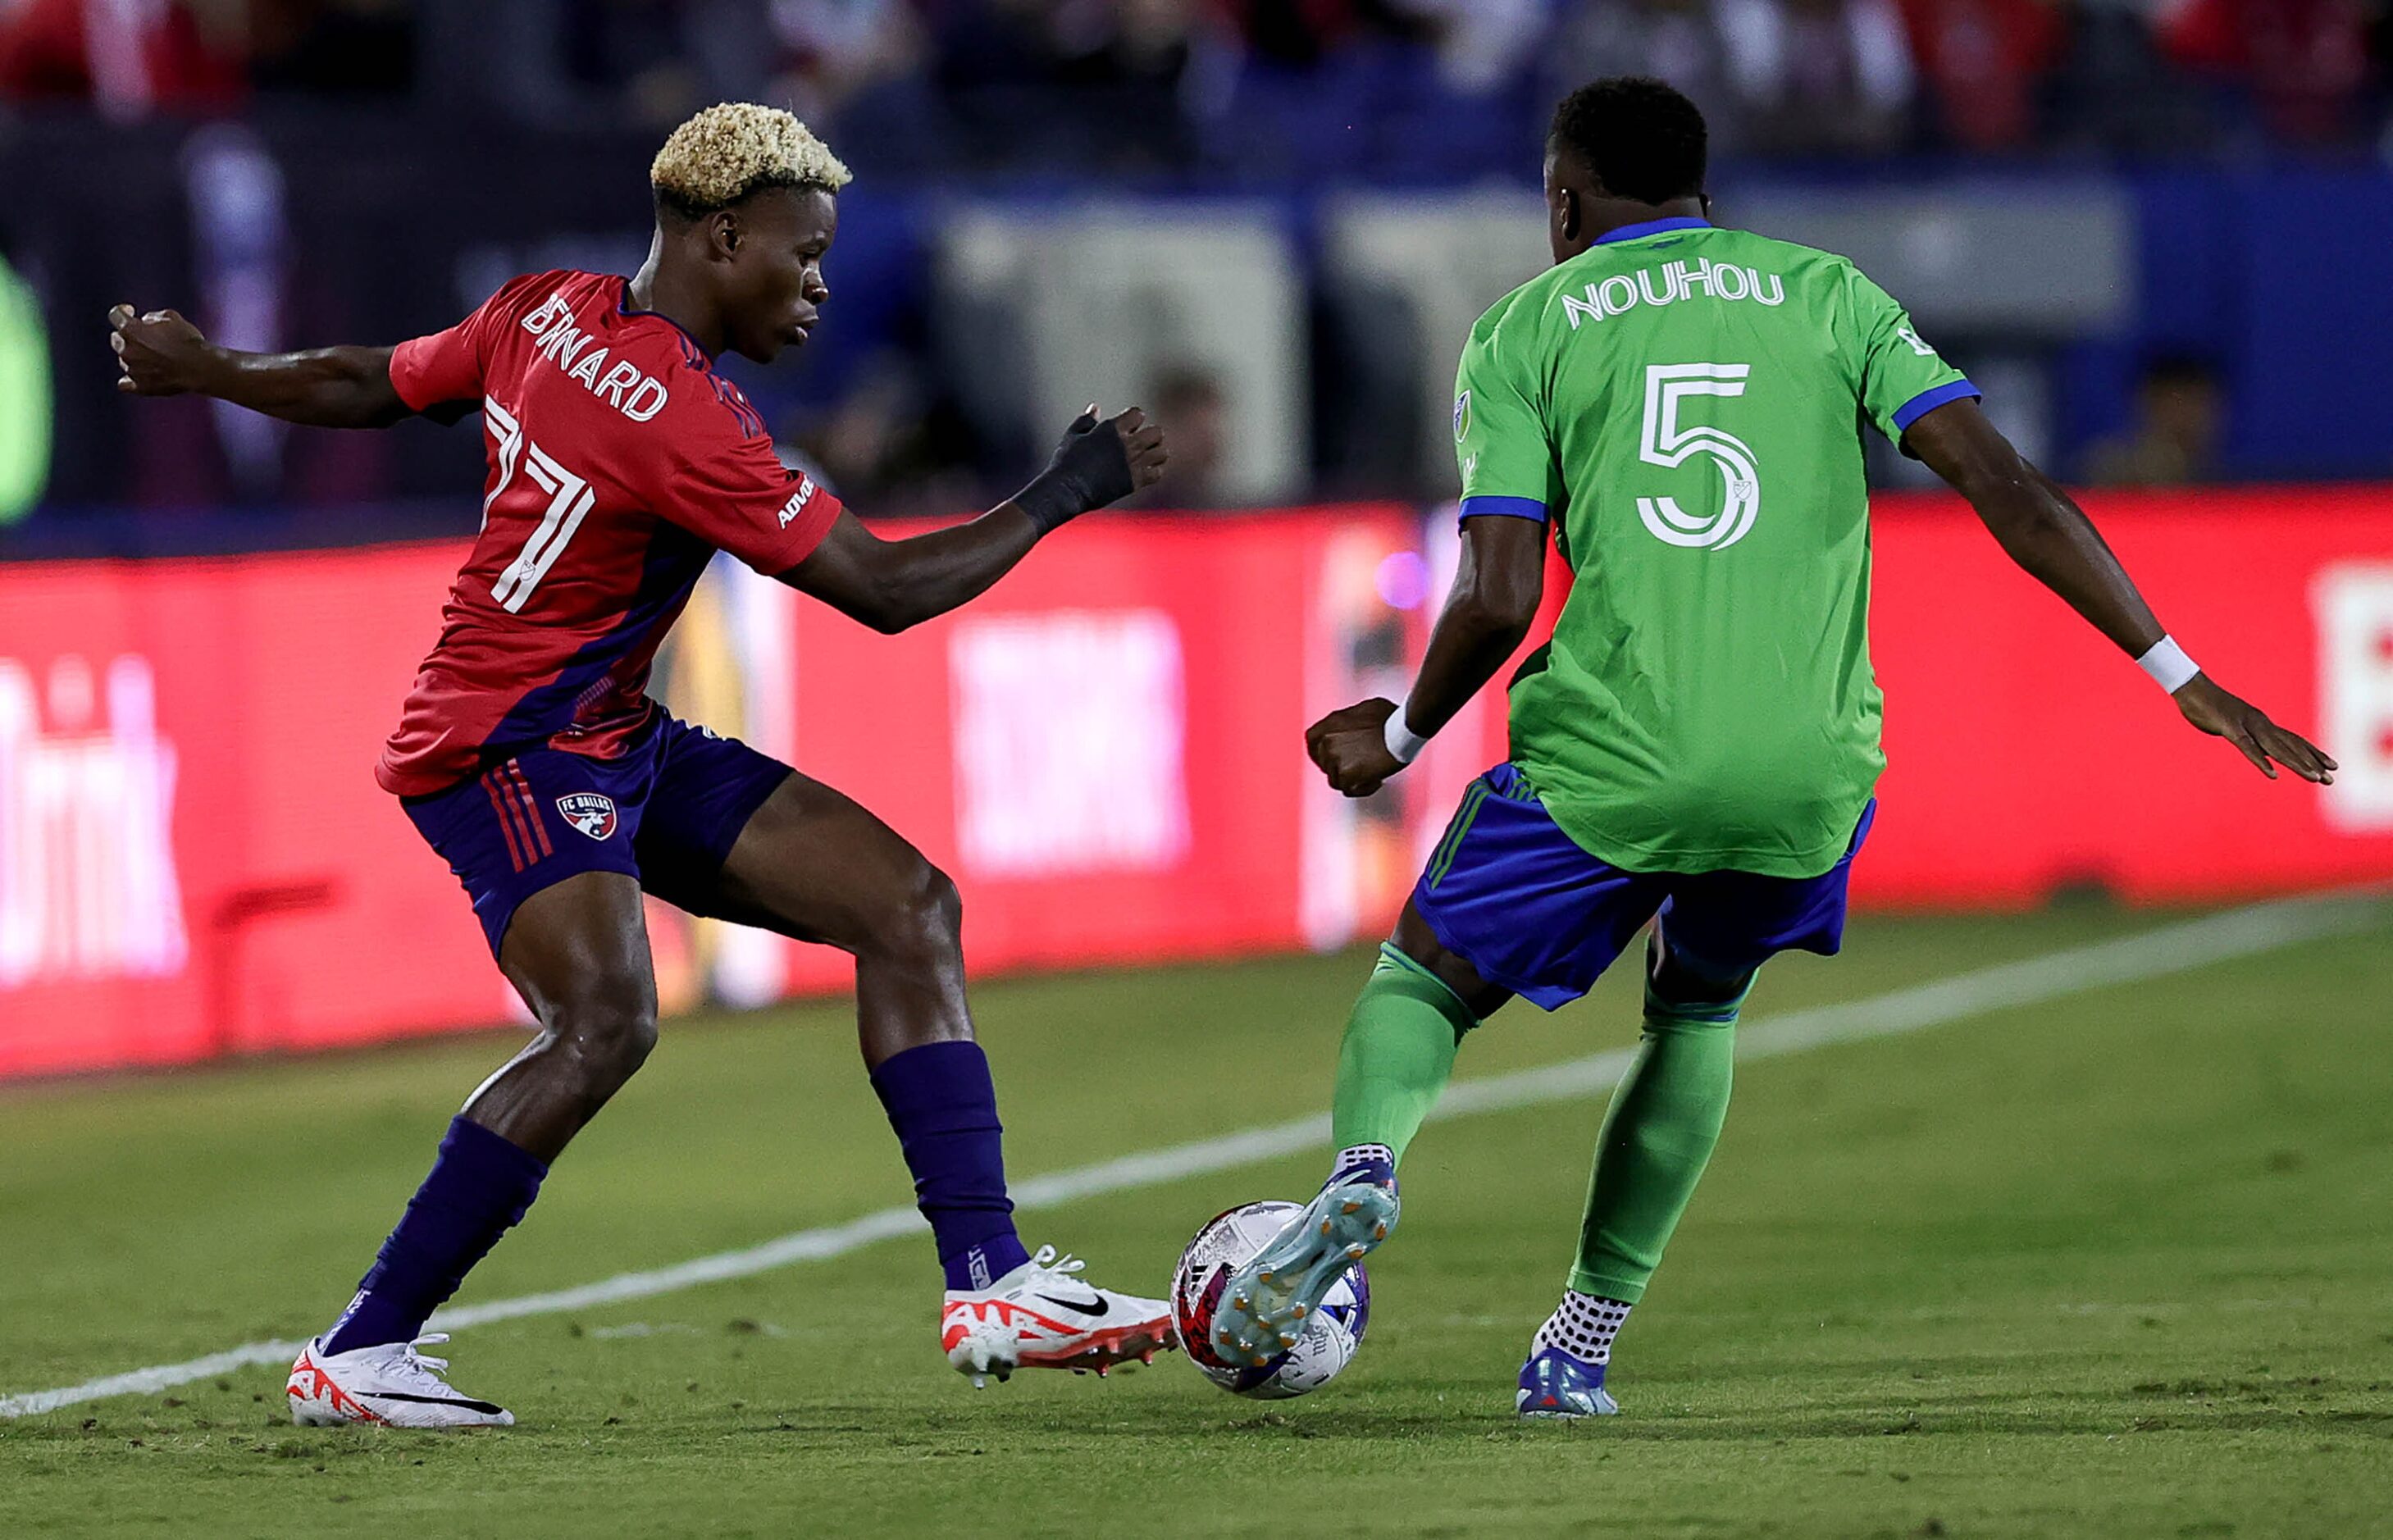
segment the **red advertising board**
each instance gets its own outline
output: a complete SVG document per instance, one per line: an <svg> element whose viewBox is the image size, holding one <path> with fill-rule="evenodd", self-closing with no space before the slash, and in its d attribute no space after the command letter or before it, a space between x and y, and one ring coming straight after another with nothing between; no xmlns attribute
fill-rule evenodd
<svg viewBox="0 0 2393 1540"><path fill-rule="evenodd" d="M197 1058L217 1052L355 1040L464 1020L456 981L489 965L418 918L456 902L453 884L370 775L373 750L437 621L448 552L402 549L169 563L48 564L0 568L0 1074ZM471 1013L488 1020L501 1004L497 987L481 986Z"/></svg>
<svg viewBox="0 0 2393 1540"><path fill-rule="evenodd" d="M1333 946L1380 931L1466 780L1502 753L1500 701L1491 693L1382 798L1352 804L1320 788L1301 753L1302 725L1330 706L1402 688L1452 561L1451 525L1385 506L1189 519L1115 517L1084 521L967 610L893 639L873 635L760 578L717 569L660 661L660 690L682 713L744 736L857 797L959 879L973 966L982 971ZM460 553L448 543L191 561L0 566L0 1077L360 1041L500 1020L513 1008L454 882L369 774ZM2224 746L2197 740L2143 677L2002 558L1964 509L1945 499L1883 500L1872 630L1889 706L1881 820L1855 880L1864 903L1950 907L2026 905L2064 885L2096 881L2136 900L2205 900L2393 876L2393 489L2109 497L2094 510L2172 628L2219 680L2328 740L2346 766L2334 789L2266 784ZM652 916L664 1000L750 1003L845 985L842 958L657 909Z"/></svg>
<svg viewBox="0 0 2393 1540"><path fill-rule="evenodd" d="M1856 893L1864 902L1955 907L2030 904L2070 883L2096 882L2133 901L2195 901L2393 878L2393 490L2380 489L2103 494L2089 508L2164 621L2217 682L2326 745L2344 765L2334 788L2267 783L2226 744L2198 739L2151 683L1998 553L1967 510L1947 498L1890 503L1876 524L1872 649L1887 700L1881 812L1867 858L1856 864Z"/></svg>

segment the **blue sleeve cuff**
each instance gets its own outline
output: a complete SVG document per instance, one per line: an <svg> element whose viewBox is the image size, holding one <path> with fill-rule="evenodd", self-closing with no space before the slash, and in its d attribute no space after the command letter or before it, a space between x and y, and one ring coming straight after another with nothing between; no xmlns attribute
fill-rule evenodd
<svg viewBox="0 0 2393 1540"><path fill-rule="evenodd" d="M1922 415L1951 401L1966 398L1982 398L1982 393L1970 382L1965 378L1922 392L1896 410L1891 418L1899 436Z"/></svg>
<svg viewBox="0 0 2393 1540"><path fill-rule="evenodd" d="M1517 496L1483 495L1464 498L1459 504L1459 519L1467 519L1477 516L1507 516L1527 518L1542 523L1550 520L1549 508L1542 500Z"/></svg>

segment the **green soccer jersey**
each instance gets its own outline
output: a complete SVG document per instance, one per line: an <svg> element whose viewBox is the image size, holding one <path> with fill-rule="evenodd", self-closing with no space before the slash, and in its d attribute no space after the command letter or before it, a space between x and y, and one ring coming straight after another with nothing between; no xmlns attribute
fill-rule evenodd
<svg viewBox="0 0 2393 1540"><path fill-rule="evenodd" d="M1560 827L1589 852L1626 870L1820 875L1841 856L1882 768L1881 704L1865 641L1870 552L1861 425L1867 421L1893 438L1932 407L1978 392L1919 337L1903 308L1845 258L1689 218L1622 228L1501 299L1475 325L1459 364L1455 418L1465 518L1494 514L1549 518L1576 581L1550 641L1515 675L1510 693L1511 753Z"/></svg>

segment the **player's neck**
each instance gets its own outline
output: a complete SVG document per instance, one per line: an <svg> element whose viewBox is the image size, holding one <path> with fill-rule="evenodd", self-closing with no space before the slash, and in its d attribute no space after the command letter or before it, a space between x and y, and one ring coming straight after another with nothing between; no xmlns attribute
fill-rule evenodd
<svg viewBox="0 0 2393 1540"><path fill-rule="evenodd" d="M674 322L694 338L711 359L719 356L726 346L720 321L694 286L678 281L679 277L662 259L661 241L652 245L645 263L628 282L629 307L635 310L652 312Z"/></svg>
<svg viewBox="0 0 2393 1540"><path fill-rule="evenodd" d="M1587 196L1583 201L1584 223L1581 239L1572 255L1589 248L1615 230L1672 219L1708 219L1708 199L1701 197L1688 197L1654 204L1628 199Z"/></svg>

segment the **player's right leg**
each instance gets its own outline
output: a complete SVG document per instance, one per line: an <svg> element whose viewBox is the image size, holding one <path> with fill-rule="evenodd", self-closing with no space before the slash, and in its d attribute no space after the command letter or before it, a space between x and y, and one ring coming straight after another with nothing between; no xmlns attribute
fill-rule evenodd
<svg viewBox="0 0 2393 1540"><path fill-rule="evenodd" d="M1338 1147L1331 1173L1314 1197L1268 1245L1232 1273L1223 1287L1210 1334L1214 1353L1233 1364L1262 1366L1295 1344L1307 1320L1340 1278L1392 1234L1401 1214L1396 1165L1447 1082L1462 1037L1510 997L1509 992L1489 984L1430 933L1415 905L1408 904L1349 1015L1340 1045L1332 1100L1332 1142Z"/></svg>
<svg viewBox="0 0 2393 1540"><path fill-rule="evenodd" d="M516 912L502 952L502 967L540 1021L539 1036L477 1090L450 1125L434 1165L338 1322L301 1352L286 1387L295 1420L307 1425L362 1421L426 1428L508 1425L513 1416L494 1404L455 1392L434 1372L443 1364L416 1353L425 1321L530 1207L552 1162L574 1135L637 1070L656 1040L655 997L637 881L618 872L588 871L531 895Z"/></svg>
<svg viewBox="0 0 2393 1540"><path fill-rule="evenodd" d="M656 994L631 842L651 773L638 753L603 763L551 751L530 753L451 791L412 803L408 812L467 888L503 972L540 1023L536 1038L477 1089L450 1125L434 1165L338 1321L300 1353L286 1386L293 1415L302 1424L368 1422L419 1428L504 1426L514 1419L498 1405L456 1392L438 1373L446 1364L416 1352L425 1320L530 1206L555 1156L642 1064L656 1038ZM559 808L560 794L585 816L576 824ZM603 820L589 813L593 797L606 805Z"/></svg>
<svg viewBox="0 0 2393 1540"><path fill-rule="evenodd" d="M1400 1216L1395 1168L1449 1077L1462 1036L1518 993L1549 1010L1583 993L1661 901L1660 887L1612 868L1577 847L1552 822L1517 769L1503 764L1473 784L1433 855L1352 1013L1340 1047L1332 1115L1337 1156L1323 1190L1278 1237L1229 1278L1210 1332L1214 1350L1231 1363L1265 1364L1293 1339L1335 1279L1388 1237Z"/></svg>

